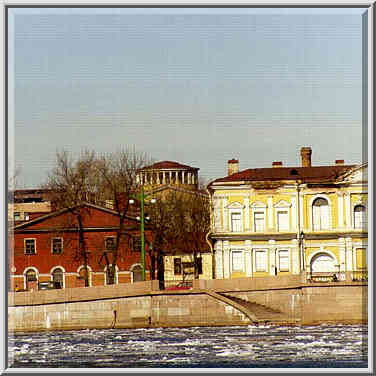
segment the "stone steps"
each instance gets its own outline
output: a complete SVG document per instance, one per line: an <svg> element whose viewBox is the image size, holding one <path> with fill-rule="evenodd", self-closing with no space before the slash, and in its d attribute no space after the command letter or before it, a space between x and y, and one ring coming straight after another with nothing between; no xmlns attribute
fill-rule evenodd
<svg viewBox="0 0 376 376"><path fill-rule="evenodd" d="M259 322L267 321L278 322L284 322L289 323L297 320L292 320L284 313L266 306L254 302L250 302L235 296L226 295L226 297L241 305L248 310L254 314L257 318Z"/></svg>

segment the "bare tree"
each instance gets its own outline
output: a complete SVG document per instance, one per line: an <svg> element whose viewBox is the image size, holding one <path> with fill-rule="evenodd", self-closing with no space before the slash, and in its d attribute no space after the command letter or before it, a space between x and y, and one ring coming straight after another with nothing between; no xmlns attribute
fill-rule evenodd
<svg viewBox="0 0 376 376"><path fill-rule="evenodd" d="M101 181L100 185L103 196L113 203L113 209L117 212L119 220L115 244L110 253L105 252L105 257L108 273L109 284L115 283L115 271L122 238L127 237L131 242L133 236L130 231L126 229L127 219L131 208L129 200L136 196L139 185L137 178L137 171L151 161L144 153L137 152L133 149L127 149L123 149L113 153L103 155L99 158L97 167L98 169L98 175Z"/></svg>
<svg viewBox="0 0 376 376"><path fill-rule="evenodd" d="M98 184L96 170L96 156L93 151L84 150L75 162L67 151L56 152L56 161L55 166L49 175L45 187L51 191L51 202L55 209L67 209L78 231L78 239L77 258L83 261L84 271L85 286L89 286L88 261L87 245L85 240L83 222L84 216L89 214L84 204L89 201L93 200L98 191Z"/></svg>

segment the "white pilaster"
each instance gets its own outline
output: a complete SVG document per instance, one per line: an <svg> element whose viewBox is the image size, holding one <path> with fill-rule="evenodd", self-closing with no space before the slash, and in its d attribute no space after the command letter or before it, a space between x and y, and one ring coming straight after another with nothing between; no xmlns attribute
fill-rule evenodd
<svg viewBox="0 0 376 376"><path fill-rule="evenodd" d="M216 259L215 257L215 262L216 268L215 270L216 278L221 279L223 278L223 243L220 239L218 242L217 240L214 246L215 248Z"/></svg>
<svg viewBox="0 0 376 376"><path fill-rule="evenodd" d="M227 198L223 198L222 202L223 206L222 211L223 209L223 225L224 231L228 231L229 230L228 221L228 215L227 202Z"/></svg>
<svg viewBox="0 0 376 376"><path fill-rule="evenodd" d="M292 227L292 231L296 231L297 229L297 223L296 206L296 197L297 196L293 195L291 197L291 211Z"/></svg>
<svg viewBox="0 0 376 376"><path fill-rule="evenodd" d="M275 240L271 240L273 239L269 240L269 274L274 276L275 275L276 259L275 244Z"/></svg>
<svg viewBox="0 0 376 376"><path fill-rule="evenodd" d="M352 227L351 220L351 208L350 193L346 192L345 195L345 204L346 222L346 229L350 229Z"/></svg>
<svg viewBox="0 0 376 376"><path fill-rule="evenodd" d="M347 237L345 241L346 257L346 261L347 271L352 271L354 270L353 257L352 241L351 237Z"/></svg>
<svg viewBox="0 0 376 376"><path fill-rule="evenodd" d="M245 231L249 231L250 229L250 220L249 215L250 217L249 210L249 196L246 196L244 200L245 210Z"/></svg>
<svg viewBox="0 0 376 376"><path fill-rule="evenodd" d="M303 230L305 229L304 222L303 209L303 198L302 194L300 194L299 199L299 209L300 225L300 229Z"/></svg>
<svg viewBox="0 0 376 376"><path fill-rule="evenodd" d="M252 270L251 251L251 240L245 240L245 272L247 277L251 277L252 275Z"/></svg>
<svg viewBox="0 0 376 376"><path fill-rule="evenodd" d="M272 196L268 196L267 200L268 210L268 230L271 231L273 230L273 198Z"/></svg>
<svg viewBox="0 0 376 376"><path fill-rule="evenodd" d="M223 256L224 278L229 278L230 276L230 250L229 241L224 241L223 244Z"/></svg>
<svg viewBox="0 0 376 376"><path fill-rule="evenodd" d="M344 229L344 203L343 192L338 192L338 225L339 229Z"/></svg>
<svg viewBox="0 0 376 376"><path fill-rule="evenodd" d="M291 251L292 263L292 273L295 274L299 274L300 272L300 264L299 249L297 239L293 239L292 241L293 243L293 247Z"/></svg>

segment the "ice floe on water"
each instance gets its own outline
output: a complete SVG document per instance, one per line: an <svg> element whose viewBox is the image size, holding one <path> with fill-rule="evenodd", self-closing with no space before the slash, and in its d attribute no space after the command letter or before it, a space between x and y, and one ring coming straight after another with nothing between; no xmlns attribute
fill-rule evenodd
<svg viewBox="0 0 376 376"><path fill-rule="evenodd" d="M197 367L201 368L294 367L367 367L367 327L363 325L324 325L304 327L293 327L258 325L260 326L178 328L86 330L82 331L23 333L10 336L8 352L10 367L52 367L56 368L67 367L71 368L80 367L90 368L105 367L118 368L151 367Z"/></svg>

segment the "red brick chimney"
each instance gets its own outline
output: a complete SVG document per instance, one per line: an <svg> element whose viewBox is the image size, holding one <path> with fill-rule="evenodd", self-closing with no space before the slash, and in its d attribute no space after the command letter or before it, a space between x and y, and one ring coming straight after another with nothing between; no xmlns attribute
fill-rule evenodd
<svg viewBox="0 0 376 376"><path fill-rule="evenodd" d="M239 170L239 161L236 159L230 159L232 160L228 160L228 176L229 176L238 172Z"/></svg>
<svg viewBox="0 0 376 376"><path fill-rule="evenodd" d="M344 160L342 159L340 160L335 160L335 165L344 165Z"/></svg>
<svg viewBox="0 0 376 376"><path fill-rule="evenodd" d="M311 167L311 159L312 151L311 147L302 147L301 150L301 155L302 167Z"/></svg>
<svg viewBox="0 0 376 376"><path fill-rule="evenodd" d="M282 167L283 164L282 161L275 161L273 162L272 163L272 167L275 168Z"/></svg>

